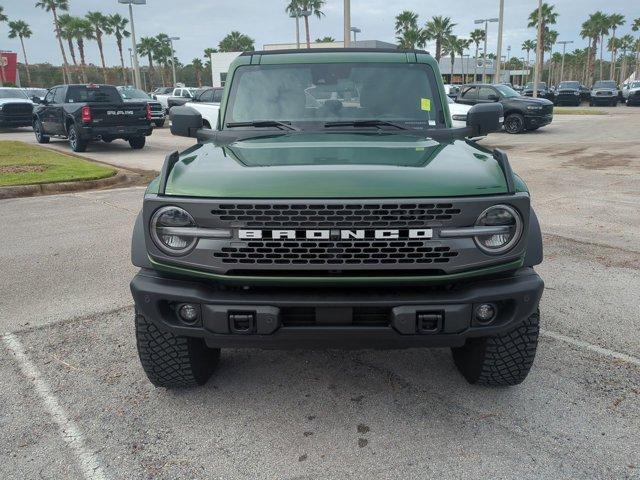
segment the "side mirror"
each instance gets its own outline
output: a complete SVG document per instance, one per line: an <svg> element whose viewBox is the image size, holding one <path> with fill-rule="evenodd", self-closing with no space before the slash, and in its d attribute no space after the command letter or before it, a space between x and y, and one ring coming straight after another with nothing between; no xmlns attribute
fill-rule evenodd
<svg viewBox="0 0 640 480"><path fill-rule="evenodd" d="M498 96L494 94L490 94L488 97L488 100L496 102L499 101L499 97Z"/></svg>
<svg viewBox="0 0 640 480"><path fill-rule="evenodd" d="M196 134L199 129L203 128L203 122L201 114L191 107L177 106L173 106L170 111L171 128L170 128L172 135L187 137L196 137Z"/></svg>
<svg viewBox="0 0 640 480"><path fill-rule="evenodd" d="M503 108L502 104L498 103L493 103L489 104L477 104L468 111L466 125L472 129L472 136L483 136L493 132L497 132L502 128Z"/></svg>
<svg viewBox="0 0 640 480"><path fill-rule="evenodd" d="M32 102L36 104L40 104L43 103L43 100L36 96L32 96L31 98Z"/></svg>

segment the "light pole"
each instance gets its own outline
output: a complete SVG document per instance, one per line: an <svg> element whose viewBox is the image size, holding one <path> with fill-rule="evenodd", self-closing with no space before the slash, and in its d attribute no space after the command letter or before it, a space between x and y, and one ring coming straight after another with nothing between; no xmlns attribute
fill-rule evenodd
<svg viewBox="0 0 640 480"><path fill-rule="evenodd" d="M562 45L563 46L562 55L561 67L560 76L560 82L564 81L563 80L564 65L565 55L566 45L574 43L573 41L559 41L555 43L557 43Z"/></svg>
<svg viewBox="0 0 640 480"><path fill-rule="evenodd" d="M133 57L132 48L128 48L130 59L130 66L132 82L133 83L133 75L134 70L133 61Z"/></svg>
<svg viewBox="0 0 640 480"><path fill-rule="evenodd" d="M508 63L510 59L511 46L509 45L507 48L507 57L506 62Z"/></svg>
<svg viewBox="0 0 640 480"><path fill-rule="evenodd" d="M524 72L525 68L525 59L526 58L522 57L517 58L520 60L521 64L521 71ZM524 73L521 73L520 84L522 86L524 82ZM526 65L527 70L528 69L528 65Z"/></svg>
<svg viewBox="0 0 640 480"><path fill-rule="evenodd" d="M118 0L118 3L125 4L129 5L129 12L131 27L131 34L133 54L134 66L134 85L137 89L141 87L141 83L137 48L133 15L133 10L132 5L145 5L147 0Z"/></svg>
<svg viewBox="0 0 640 480"><path fill-rule="evenodd" d="M353 32L353 39L354 47L357 47L357 34L360 33L361 33L361 29L357 27L352 27L351 26L350 31Z"/></svg>
<svg viewBox="0 0 640 480"><path fill-rule="evenodd" d="M175 59L175 52L173 44L174 39L175 40L180 40L180 37L174 37L169 37L170 46L171 50L172 57L171 61L172 65L173 83L174 88L175 87L177 82L176 78Z"/></svg>
<svg viewBox="0 0 640 480"><path fill-rule="evenodd" d="M488 23L498 22L500 20L497 18L493 18L489 19L478 19L473 22L476 24L480 24L484 23L485 26L484 29L485 34L484 39L483 64L482 83L486 83L486 63L487 45L488 27Z"/></svg>
<svg viewBox="0 0 640 480"><path fill-rule="evenodd" d="M499 5L499 15L498 30L497 49L496 54L497 62L497 66L495 71L494 82L498 84L501 80L501 68L502 46L503 29L504 11L504 0L500 0Z"/></svg>
<svg viewBox="0 0 640 480"><path fill-rule="evenodd" d="M343 0L344 4L343 23L343 36L344 48L350 48L350 31L351 27L350 10L350 0Z"/></svg>
<svg viewBox="0 0 640 480"><path fill-rule="evenodd" d="M300 35L299 20L301 15L299 10L295 10L297 11L292 11L290 14L290 18L295 18L296 24L296 48L300 50Z"/></svg>

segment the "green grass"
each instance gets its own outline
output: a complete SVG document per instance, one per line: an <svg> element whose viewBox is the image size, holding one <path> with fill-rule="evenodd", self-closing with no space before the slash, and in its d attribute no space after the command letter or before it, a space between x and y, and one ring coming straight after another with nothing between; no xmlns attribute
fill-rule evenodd
<svg viewBox="0 0 640 480"><path fill-rule="evenodd" d="M567 115L608 115L609 113L605 111L592 109L582 108L576 107L572 108L562 107L554 107L554 114Z"/></svg>
<svg viewBox="0 0 640 480"><path fill-rule="evenodd" d="M9 186L84 180L94 180L109 177L116 174L116 170L112 168L60 153L44 148L33 146L17 141L0 141L0 186Z"/></svg>

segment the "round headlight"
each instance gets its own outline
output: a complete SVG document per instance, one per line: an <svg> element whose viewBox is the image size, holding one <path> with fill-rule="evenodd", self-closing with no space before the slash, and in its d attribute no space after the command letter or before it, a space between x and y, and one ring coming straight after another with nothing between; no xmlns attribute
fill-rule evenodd
<svg viewBox="0 0 640 480"><path fill-rule="evenodd" d="M517 243L521 236L523 229L523 224L520 214L513 208L506 205L495 205L485 210L478 218L475 224L476 226L497 227L503 227L503 232L492 234L478 236L474 237L476 243L480 249L486 253L493 254L499 254L504 253L510 249Z"/></svg>
<svg viewBox="0 0 640 480"><path fill-rule="evenodd" d="M174 206L166 206L159 209L153 214L150 224L150 233L153 240L157 247L164 252L171 255L183 255L189 252L195 245L198 239L193 236L181 236L171 232L172 228L195 228L196 224L193 218L188 212L181 208Z"/></svg>

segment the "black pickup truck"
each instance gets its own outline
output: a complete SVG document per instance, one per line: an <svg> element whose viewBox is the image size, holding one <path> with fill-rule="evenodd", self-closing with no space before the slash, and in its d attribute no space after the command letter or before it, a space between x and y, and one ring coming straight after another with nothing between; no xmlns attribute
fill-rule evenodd
<svg viewBox="0 0 640 480"><path fill-rule="evenodd" d="M47 94L34 111L33 126L36 138L39 143L48 143L51 136L67 138L73 151L78 152L85 151L89 142L95 140L110 142L116 139L123 139L129 142L132 149L144 148L146 137L152 134L150 107L146 101L125 103L115 87L110 85L84 84L54 86Z"/></svg>

